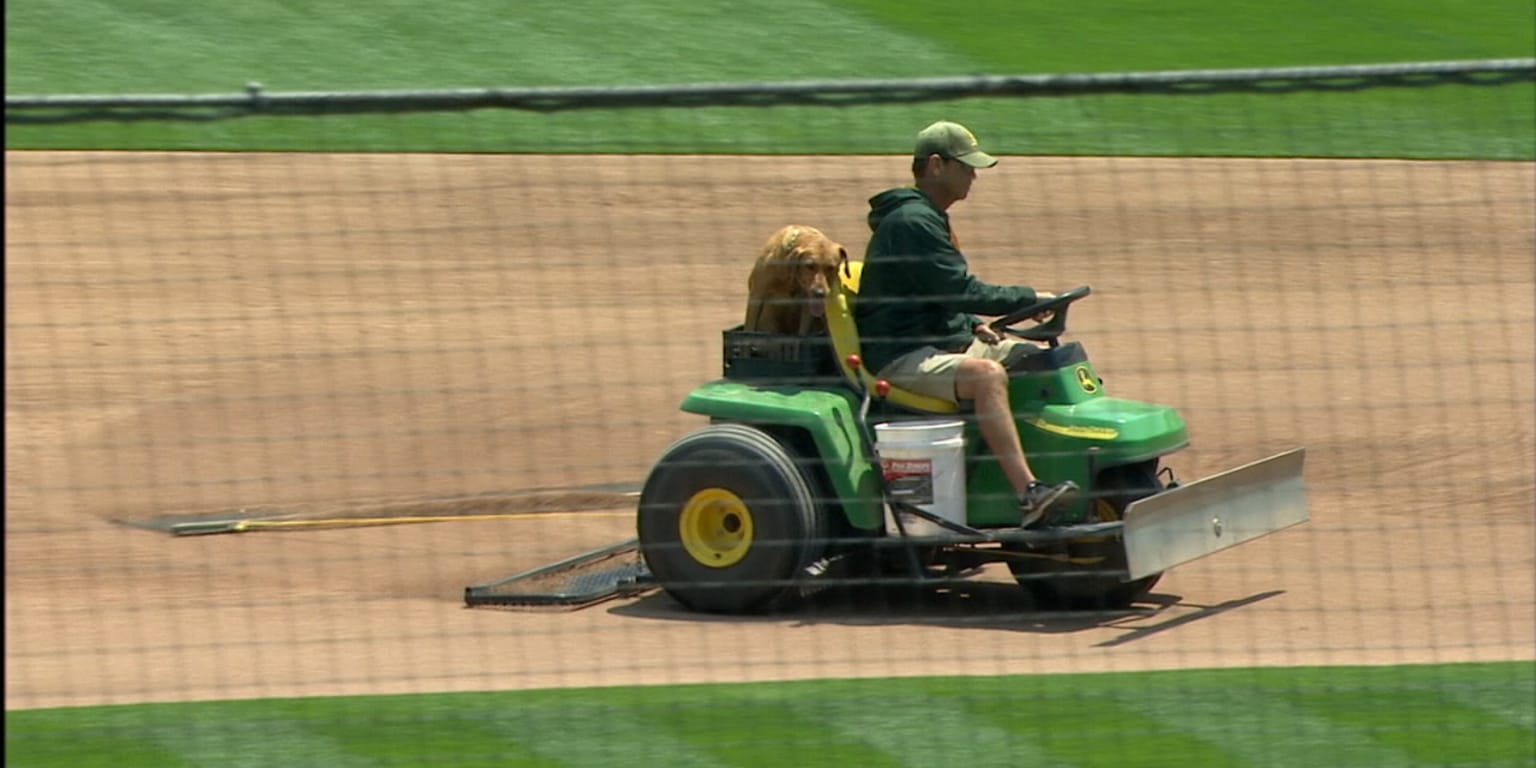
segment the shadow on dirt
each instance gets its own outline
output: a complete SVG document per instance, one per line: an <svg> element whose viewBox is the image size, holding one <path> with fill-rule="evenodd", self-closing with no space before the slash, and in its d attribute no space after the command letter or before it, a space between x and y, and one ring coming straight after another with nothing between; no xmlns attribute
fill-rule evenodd
<svg viewBox="0 0 1536 768"><path fill-rule="evenodd" d="M694 613L659 590L608 608L610 614L643 619L705 623L762 623L797 626L825 625L860 626L890 626L913 625L953 628L999 630L1045 634L1063 634L1095 629L1123 629L1126 633L1100 643L1097 647L1117 647L1283 594L1279 591L1261 593L1215 605L1197 605L1184 602L1181 595L1154 592L1127 609L1076 611L1044 610L1026 591L1011 583L977 580L924 588L877 586L828 588L805 598L795 607L768 613L744 616Z"/></svg>
<svg viewBox="0 0 1536 768"><path fill-rule="evenodd" d="M1180 595L1154 592L1127 609L1076 611L1046 610L1037 605L1029 594L1012 583L975 581L924 589L889 587L849 587L828 589L806 598L795 608L757 615L731 616L694 613L660 591L606 609L615 615L654 620L733 623L754 622L791 625L894 626L911 625L1024 632L1040 634L1065 634L1097 629L1123 629L1122 635L1094 644L1106 648L1124 645L1281 595L1284 591L1270 591L1213 605L1186 604Z"/></svg>
<svg viewBox="0 0 1536 768"><path fill-rule="evenodd" d="M1153 624L1131 628L1125 634L1113 639L1095 644L1095 647L1113 647L1127 644L1166 631L1239 608L1254 604L1284 594L1284 590L1273 590L1209 606L1199 606L1175 602L1180 608L1192 608L1192 612L1168 617ZM1148 597L1160 597L1154 593Z"/></svg>
<svg viewBox="0 0 1536 768"><path fill-rule="evenodd" d="M638 619L700 623L755 623L795 626L924 626L1001 630L1047 634L1062 634L1097 629L1124 630L1122 635L1097 643L1098 647L1116 647L1284 594L1280 591L1260 593L1214 605L1187 604L1180 595L1151 592L1128 607L1096 610L1061 610L1058 604L1038 603L1040 591L1024 588L1003 570L982 568L944 573L932 572L920 583L898 574L860 575L845 573L806 585L798 598L774 610L751 614L715 614L692 611L659 588L646 571L632 539L466 590L466 604L524 610L570 611L601 608L612 615Z"/></svg>

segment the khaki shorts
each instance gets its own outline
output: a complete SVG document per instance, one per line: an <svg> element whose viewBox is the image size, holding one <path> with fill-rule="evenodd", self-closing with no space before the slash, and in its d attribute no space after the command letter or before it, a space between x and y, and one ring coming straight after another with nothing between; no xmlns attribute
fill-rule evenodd
<svg viewBox="0 0 1536 768"><path fill-rule="evenodd" d="M904 355L889 363L876 374L877 378L886 380L896 387L924 395L958 403L959 399L954 392L959 365L967 358L983 358L1004 362L1017 347L1024 346L1026 351L1039 350L1039 346L1023 340L1007 339L991 345L976 339L964 353L948 353L931 346L926 346Z"/></svg>

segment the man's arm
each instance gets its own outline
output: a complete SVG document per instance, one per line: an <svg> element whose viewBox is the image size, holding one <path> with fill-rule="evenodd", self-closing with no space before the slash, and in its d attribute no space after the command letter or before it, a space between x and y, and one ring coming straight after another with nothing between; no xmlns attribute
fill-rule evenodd
<svg viewBox="0 0 1536 768"><path fill-rule="evenodd" d="M995 285L980 280L970 273L965 258L956 247L940 220L914 220L902 244L903 250L915 254L923 254L924 258L913 258L908 268L911 284L919 287L925 298L960 312L990 315L1002 315L1037 301L1039 295L1032 287Z"/></svg>

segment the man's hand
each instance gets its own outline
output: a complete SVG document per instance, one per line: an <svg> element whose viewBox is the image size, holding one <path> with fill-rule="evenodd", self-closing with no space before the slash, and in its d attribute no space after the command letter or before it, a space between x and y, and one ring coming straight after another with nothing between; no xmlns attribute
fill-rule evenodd
<svg viewBox="0 0 1536 768"><path fill-rule="evenodd" d="M1056 298L1056 294L1050 292L1036 291L1036 302L1045 302ZM1037 322L1045 322L1050 316L1054 314L1054 310L1044 312L1040 313L1030 318Z"/></svg>
<svg viewBox="0 0 1536 768"><path fill-rule="evenodd" d="M989 345L995 345L1001 342L1004 337L988 323L980 323L972 330L977 339Z"/></svg>
<svg viewBox="0 0 1536 768"><path fill-rule="evenodd" d="M974 336L979 340L989 345L996 345L1005 339L1004 335L989 324L984 322L976 325L973 329ZM1050 292L1036 291L1036 303L1044 302L1057 298L1056 294ZM1039 322L1045 322L1055 314L1056 310L1047 310L1031 317L1030 319Z"/></svg>

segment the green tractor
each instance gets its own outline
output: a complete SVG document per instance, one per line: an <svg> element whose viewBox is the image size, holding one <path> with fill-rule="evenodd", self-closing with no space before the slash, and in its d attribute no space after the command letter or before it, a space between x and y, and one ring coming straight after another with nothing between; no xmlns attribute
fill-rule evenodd
<svg viewBox="0 0 1536 768"><path fill-rule="evenodd" d="M1043 608L1123 608L1144 597L1168 568L1308 520L1302 477L1303 449L1298 448L1184 485L1161 460L1188 445L1187 425L1171 407L1109 396L1080 342L1061 343L1070 305L1091 293L1083 286L992 321L995 329L1042 344L1038 351L1009 364L1010 394L1016 422L1035 473L1047 481L1074 480L1083 492L1065 517L1079 523L1021 530L1014 492L969 415L954 404L892 387L863 368L851 308L862 264L849 263L826 303L828 334L808 337L763 335L734 328L724 332L724 376L692 390L680 407L710 422L664 450L642 487L637 518L640 554L655 583L690 610L719 613L759 612L781 607L824 583L919 582L963 578L990 563L1003 562Z"/></svg>

